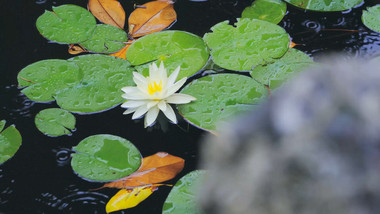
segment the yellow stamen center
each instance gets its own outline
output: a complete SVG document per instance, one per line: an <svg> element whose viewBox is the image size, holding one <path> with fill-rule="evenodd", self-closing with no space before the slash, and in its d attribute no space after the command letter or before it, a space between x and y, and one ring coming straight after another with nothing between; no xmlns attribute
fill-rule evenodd
<svg viewBox="0 0 380 214"><path fill-rule="evenodd" d="M152 95L157 92L161 92L162 88L162 81L158 82L160 83L158 85L157 83L153 81L153 82L148 83L148 92L151 96Z"/></svg>

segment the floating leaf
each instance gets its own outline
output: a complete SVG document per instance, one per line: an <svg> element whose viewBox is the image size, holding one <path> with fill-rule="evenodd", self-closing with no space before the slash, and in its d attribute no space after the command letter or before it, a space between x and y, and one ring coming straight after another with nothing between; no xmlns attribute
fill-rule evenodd
<svg viewBox="0 0 380 214"><path fill-rule="evenodd" d="M140 153L134 145L126 139L117 136L104 134L102 135L95 135L88 137L83 140L76 146L72 148L76 153L72 153L72 159L71 164L74 171L81 177L94 181L109 181L119 179L129 175L138 169L141 163L141 157Z"/></svg>
<svg viewBox="0 0 380 214"><path fill-rule="evenodd" d="M370 29L379 33L380 33L380 5L378 5L371 7L367 7L367 10L363 10L362 19L363 24Z"/></svg>
<svg viewBox="0 0 380 214"><path fill-rule="evenodd" d="M78 56L68 60L78 65L80 69L83 73L83 77L81 83L69 88L59 91L55 96L58 105L62 108L73 112L84 113L91 113L106 110L117 105L123 101L121 88L125 86L130 86L134 85L132 74L133 69L128 62L128 61L110 56L104 55L86 55L82 56Z"/></svg>
<svg viewBox="0 0 380 214"><path fill-rule="evenodd" d="M283 0L295 6L299 7L303 9L318 11L341 11L350 9L363 2L363 0Z"/></svg>
<svg viewBox="0 0 380 214"><path fill-rule="evenodd" d="M124 31L114 26L105 24L98 24L93 35L90 39L80 44L88 50L92 52L101 53L112 53L118 51L124 47L126 45L122 42L124 42L128 41L127 33Z"/></svg>
<svg viewBox="0 0 380 214"><path fill-rule="evenodd" d="M200 78L195 80L186 86L181 91L181 93L190 95L196 97L197 100L187 104L178 105L178 109L181 115L187 120L196 126L211 131L215 130L218 122L224 121L239 113L247 111L254 108L254 104L258 103L263 97L266 97L268 91L265 87L249 77L236 74L216 74Z"/></svg>
<svg viewBox="0 0 380 214"><path fill-rule="evenodd" d="M223 68L236 71L247 71L258 65L262 65L273 62L275 58L279 58L284 55L288 48L289 44L289 37L285 30L277 25L266 21L252 19L241 19L235 24L236 28L228 24L228 21L221 22L211 28L213 32L205 34L204 39L211 50L211 54L215 63Z"/></svg>
<svg viewBox="0 0 380 214"><path fill-rule="evenodd" d="M35 119L35 123L38 130L47 135L52 136L56 136L67 135L71 134L71 130L75 129L75 125L76 121L74 115L73 115L69 112L65 110L57 108L48 108L50 109L45 109L41 111L36 115Z"/></svg>
<svg viewBox="0 0 380 214"><path fill-rule="evenodd" d="M280 0L255 0L252 4L252 5L244 9L242 13L242 18L258 19L270 22L277 24L282 20L285 15L287 10L286 3Z"/></svg>
<svg viewBox="0 0 380 214"><path fill-rule="evenodd" d="M68 52L73 55L79 54L82 53L88 52L88 50L87 50L79 44L78 45L72 44L70 44L69 47Z"/></svg>
<svg viewBox="0 0 380 214"><path fill-rule="evenodd" d="M117 27L121 29L123 29L125 24L125 16L126 18L125 12L123 8L119 2L115 0L89 0L88 7L91 12L97 19L106 24L112 25Z"/></svg>
<svg viewBox="0 0 380 214"><path fill-rule="evenodd" d="M145 4L134 10L130 15L128 20L129 26L129 35L134 38L139 37L156 32L158 32L168 27L177 19L177 15L173 7L173 1L153 1Z"/></svg>
<svg viewBox="0 0 380 214"><path fill-rule="evenodd" d="M38 31L45 37L50 40L60 43L65 43L70 44L83 42L91 37L96 27L96 21L94 17L90 12L83 8L75 5L62 5L57 7L53 7L53 12L47 11L37 19L36 24Z"/></svg>
<svg viewBox="0 0 380 214"><path fill-rule="evenodd" d="M262 66L261 65L254 68L250 73L253 78L259 82L263 84L267 85L272 89L279 87L284 82L294 75L296 73L302 71L305 67L310 66L313 61L310 57L301 51L294 49L290 48L284 56L277 60L273 63Z"/></svg>
<svg viewBox="0 0 380 214"><path fill-rule="evenodd" d="M209 57L209 51L203 40L199 37L190 33L182 31L164 31L145 36L134 42L129 48L126 55L127 59L131 62L132 65L137 65L136 69L143 73L146 77L148 74L148 64L157 60L161 60L164 62L165 66L170 73L175 70L176 67L181 66L181 70L177 78L180 79L184 77L188 77L199 71L206 63Z"/></svg>
<svg viewBox="0 0 380 214"><path fill-rule="evenodd" d="M16 126L12 125L7 128L3 131L2 130L4 127L6 122L7 121L4 120L0 121L0 131L2 131L0 134L0 164L2 164L9 159L15 155L21 145L22 139L22 138L19 132L15 127Z"/></svg>
<svg viewBox="0 0 380 214"><path fill-rule="evenodd" d="M104 185L104 187L123 188L128 188L164 182L173 178L180 172L181 172L184 166L184 159L174 156L164 152L160 152L153 155L143 158L142 165L139 170L133 173L127 177L117 181L109 183Z"/></svg>
<svg viewBox="0 0 380 214"><path fill-rule="evenodd" d="M121 190L115 195L110 199L106 206L106 212L108 213L120 210L131 208L136 206L141 202L151 195L152 193L158 189L157 186L153 185L152 186L140 187L139 187L132 189L126 190L128 189L123 189Z"/></svg>
<svg viewBox="0 0 380 214"><path fill-rule="evenodd" d="M206 171L201 170L197 170L189 173L180 179L175 185L172 189L167 198L163 206L163 210L162 214L199 214L203 213L197 205L196 200L197 198L196 193L200 187L200 183L205 175L206 175Z"/></svg>
<svg viewBox="0 0 380 214"><path fill-rule="evenodd" d="M75 63L69 62L65 60L59 60L52 59L48 60L43 60L32 64L26 67L19 72L18 77L19 87L27 87L20 92L24 93L29 99L36 101L41 101L45 102L54 100L54 94L63 89L79 84L82 77L82 73L80 72L79 68Z"/></svg>

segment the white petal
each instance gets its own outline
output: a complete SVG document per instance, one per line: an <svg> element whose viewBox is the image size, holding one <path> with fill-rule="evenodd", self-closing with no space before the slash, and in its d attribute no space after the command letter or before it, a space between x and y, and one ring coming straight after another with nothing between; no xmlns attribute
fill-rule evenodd
<svg viewBox="0 0 380 214"><path fill-rule="evenodd" d="M159 74L157 65L153 62L149 68L149 77L155 81L155 80L159 79Z"/></svg>
<svg viewBox="0 0 380 214"><path fill-rule="evenodd" d="M127 109L127 110L122 113L124 114L129 114L135 112L137 108L131 108Z"/></svg>
<svg viewBox="0 0 380 214"><path fill-rule="evenodd" d="M147 103L147 101L143 100L145 101L137 100L139 101L133 100L129 100L131 101L128 101L122 104L121 107L124 108L136 108Z"/></svg>
<svg viewBox="0 0 380 214"><path fill-rule="evenodd" d="M168 80L167 84L168 86L169 87L174 84L174 83L178 76L180 70L180 66L178 66L172 73L169 77Z"/></svg>
<svg viewBox="0 0 380 214"><path fill-rule="evenodd" d="M159 69L159 72L161 79L165 80L166 83L167 76L167 72L164 66L164 65L163 61L161 61Z"/></svg>
<svg viewBox="0 0 380 214"><path fill-rule="evenodd" d="M186 81L187 78L185 77L183 78L174 84L168 87L166 93L166 95L164 96L168 97L173 94L181 88Z"/></svg>
<svg viewBox="0 0 380 214"><path fill-rule="evenodd" d="M158 105L157 105L160 110L164 112L165 111L166 111L167 106L165 101L163 100L162 99L159 103L158 101Z"/></svg>
<svg viewBox="0 0 380 214"><path fill-rule="evenodd" d="M153 124L157 117L159 112L159 110L157 106L153 107L152 107L147 113L145 117L144 123L145 127L151 126Z"/></svg>
<svg viewBox="0 0 380 214"><path fill-rule="evenodd" d="M131 100L143 100L150 99L150 97L136 88L137 90L133 92L122 94L122 96L124 99Z"/></svg>
<svg viewBox="0 0 380 214"><path fill-rule="evenodd" d="M174 104L183 104L188 103L192 101L196 100L196 98L190 95L184 94L176 93L166 98L167 103Z"/></svg>
<svg viewBox="0 0 380 214"><path fill-rule="evenodd" d="M133 72L133 78L138 80L142 82L147 82L146 78L141 74L137 72Z"/></svg>
<svg viewBox="0 0 380 214"><path fill-rule="evenodd" d="M175 114L172 108L169 104L166 104L166 110L164 111L163 112L165 116L175 124L177 123L177 119Z"/></svg>
<svg viewBox="0 0 380 214"><path fill-rule="evenodd" d="M132 119L137 119L141 117L143 115L149 110L146 106L147 105L143 105L143 106L138 107L132 117Z"/></svg>
<svg viewBox="0 0 380 214"><path fill-rule="evenodd" d="M150 101L146 103L147 108L149 109L158 104L160 102L158 101Z"/></svg>

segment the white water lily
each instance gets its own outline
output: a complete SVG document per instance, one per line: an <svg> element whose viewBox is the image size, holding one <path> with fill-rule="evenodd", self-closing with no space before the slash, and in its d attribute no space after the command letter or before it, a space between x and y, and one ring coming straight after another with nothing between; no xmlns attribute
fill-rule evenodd
<svg viewBox="0 0 380 214"><path fill-rule="evenodd" d="M152 63L149 67L149 76L145 77L139 73L133 71L133 79L136 84L136 87L123 87L122 89L125 93L121 96L127 100L127 101L120 106L128 109L122 114L127 114L134 113L131 119L138 119L146 113L144 123L145 127L151 126L155 122L160 110L161 110L168 119L174 123L177 123L177 119L172 107L168 104L186 104L197 99L192 96L178 93L174 93L181 88L186 81L186 76L177 82L175 82L181 67L177 67L173 73L167 78L167 72L164 66L163 62L161 62L159 69L156 64Z"/></svg>

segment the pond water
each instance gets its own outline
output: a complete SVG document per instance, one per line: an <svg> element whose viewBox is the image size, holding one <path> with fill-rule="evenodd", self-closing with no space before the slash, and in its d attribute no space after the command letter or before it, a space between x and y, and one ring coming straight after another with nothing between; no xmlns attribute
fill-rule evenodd
<svg viewBox="0 0 380 214"><path fill-rule="evenodd" d="M77 176L72 170L70 163L71 148L90 135L99 134L111 134L123 137L134 143L144 157L160 151L166 152L185 159L185 168L171 183L175 183L176 179L197 168L201 138L207 133L188 124L182 120L178 125L167 124L166 126L144 129L142 121L132 121L130 116L122 116L123 109L119 107L100 113L89 115L76 115L77 122L76 129L72 136L48 137L40 133L34 125L34 117L40 110L58 106L54 103L34 103L24 96L17 87L16 74L24 67L34 62L45 59L67 59L73 56L67 53L67 46L50 43L39 34L35 26L35 19L45 11L62 4L74 4L86 7L87 0L78 1L24 0L2 0L0 4L0 21L2 28L0 32L1 49L0 66L0 119L6 119L7 125L15 124L23 139L22 145L14 157L0 166L0 213L105 213L105 203L118 191L111 189L88 191L100 187L100 183L89 182ZM365 3L349 11L332 13L307 12L288 5L288 13L279 25L285 28L295 43L299 44L296 48L305 52L317 60L326 53L342 51L348 55L369 58L380 54L380 35L367 29L361 22L361 10L380 2L373 0ZM178 0L175 5L179 20L170 29L187 31L202 36L215 24L224 20L236 21L245 7L250 5L252 1L242 0ZM161 213L162 206L170 190L170 187L161 187L154 194L137 207L118 213ZM148 2L144 1L122 0L122 4L128 15L133 9L133 5Z"/></svg>

